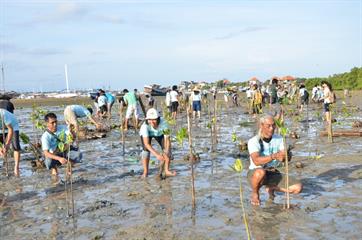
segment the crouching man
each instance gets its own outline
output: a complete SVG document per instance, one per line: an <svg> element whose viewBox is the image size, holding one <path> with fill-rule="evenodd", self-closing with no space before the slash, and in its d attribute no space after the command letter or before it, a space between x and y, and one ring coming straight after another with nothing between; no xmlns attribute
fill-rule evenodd
<svg viewBox="0 0 362 240"><path fill-rule="evenodd" d="M282 138L280 135L273 134L276 127L273 117L269 115L266 115L260 118L260 125L258 135L255 136L248 141L248 148L250 156L250 164L248 174L248 178L251 184L252 189L251 204L254 205L260 205L259 189L264 185L266 186L266 190L269 194L269 198L273 200L275 191L284 192L288 192L296 195L302 191L302 184L294 178L289 177L289 188L285 189L285 184L286 176L279 171L282 166L282 162L285 161L286 156Z"/></svg>
<svg viewBox="0 0 362 240"><path fill-rule="evenodd" d="M45 158L45 165L49 171L50 169L52 175L58 175L58 167L67 163L67 151L60 151L58 144L61 142L65 143L66 136L70 133L67 127L63 125L58 126L57 117L54 113L49 113L45 115L44 119L46 123L46 129L41 138L42 148ZM64 148L67 150L67 147ZM60 140L63 139L65 140Z"/></svg>
<svg viewBox="0 0 362 240"><path fill-rule="evenodd" d="M176 171L170 172L170 148L171 150L170 141L164 135L164 130L168 129L168 124L164 119L160 117L156 109L152 108L147 111L146 117L146 121L142 125L140 129L140 133L143 150L141 155L142 159L143 169L143 173L142 177L147 177L149 168L150 154L151 152L162 164L164 161L165 167L165 172L166 176L176 176ZM153 137L160 145L164 153L156 151L152 146L151 141Z"/></svg>

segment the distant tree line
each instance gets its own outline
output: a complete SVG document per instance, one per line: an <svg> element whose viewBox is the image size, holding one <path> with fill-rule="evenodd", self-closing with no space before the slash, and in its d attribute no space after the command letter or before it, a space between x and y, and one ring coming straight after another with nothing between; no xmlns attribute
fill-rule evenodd
<svg viewBox="0 0 362 240"><path fill-rule="evenodd" d="M312 89L316 84L320 84L323 80L327 81L331 83L334 90L341 90L345 89L354 90L361 90L362 88L362 68L355 67L353 68L352 68L350 72L347 72L339 74L335 74L331 76L324 78L317 78L319 77L311 78L300 78L299 77L298 82L304 82L306 86L308 89Z"/></svg>

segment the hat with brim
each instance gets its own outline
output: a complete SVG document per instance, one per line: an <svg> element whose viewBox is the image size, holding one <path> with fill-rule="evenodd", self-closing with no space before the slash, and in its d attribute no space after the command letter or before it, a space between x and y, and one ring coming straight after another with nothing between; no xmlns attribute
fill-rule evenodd
<svg viewBox="0 0 362 240"><path fill-rule="evenodd" d="M159 114L157 110L155 108L151 108L147 111L146 115L146 119L149 120L155 119L159 118Z"/></svg>

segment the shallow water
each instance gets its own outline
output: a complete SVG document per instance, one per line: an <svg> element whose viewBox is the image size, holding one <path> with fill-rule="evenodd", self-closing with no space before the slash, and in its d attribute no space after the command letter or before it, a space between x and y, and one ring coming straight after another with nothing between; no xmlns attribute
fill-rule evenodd
<svg viewBox="0 0 362 240"><path fill-rule="evenodd" d="M193 134L194 149L200 154L201 160L195 167L196 209L192 210L191 199L190 163L183 160L183 156L189 152L186 140L181 147L174 141L172 168L177 171L177 176L160 181L154 177L158 172L157 161L154 157L156 165L150 165L151 170L149 179L139 179L142 169L139 159L140 144L138 135L132 130L126 134L126 153L123 157L119 130L108 133L106 138L81 142L80 147L83 153L83 162L75 166L73 176L73 191L75 203L75 218L68 217L64 182L54 183L47 170L33 171L28 160L21 162L21 178L1 176L0 198L5 199L4 204L0 209L0 239L197 239L246 239L246 233L242 218L239 195L239 175L231 171L229 166L238 158L243 159L245 169L249 162L247 154L239 151L237 145L231 141L231 136L234 131L240 139L246 141L256 133L255 119L245 113L245 104L242 108L222 107L222 115L218 117L218 143L215 147L215 152L211 152L210 129L206 128L209 120L206 112L199 123L194 123ZM335 143L329 145L326 138L319 137L319 132L325 128L315 112L321 110L311 105L307 121L300 122L287 117L286 125L300 135L300 139L287 138L288 143L294 145L293 153L294 158L291 164L291 174L304 183L304 191L298 196L291 196L292 208L287 211L283 209L284 194L278 194L273 204L267 201L267 196L263 191L261 197L262 207L252 207L249 202L250 187L246 179L246 169L242 173L242 177L244 202L253 239L358 239L361 235L362 205L360 199L361 194L362 160L360 156L362 143L362 138L335 138ZM33 138L37 135L33 130L29 121L31 109L25 108L15 112L19 119L21 129ZM361 110L354 117L337 120L345 122L344 128L353 121L362 117ZM178 128L187 126L184 115L179 118ZM61 117L63 107L48 107ZM296 161L304 163L304 168L298 169L293 166ZM64 168L60 172L60 178L64 180ZM115 115L111 122L118 123Z"/></svg>

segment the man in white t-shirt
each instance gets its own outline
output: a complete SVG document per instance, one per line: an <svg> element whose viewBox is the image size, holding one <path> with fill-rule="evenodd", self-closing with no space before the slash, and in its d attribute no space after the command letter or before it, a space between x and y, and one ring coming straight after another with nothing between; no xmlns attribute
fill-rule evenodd
<svg viewBox="0 0 362 240"><path fill-rule="evenodd" d="M273 134L276 126L273 117L269 115L266 115L260 118L260 124L259 133L248 141L248 149L250 156L250 164L248 174L248 178L251 184L252 189L251 204L254 205L260 205L259 189L265 184L270 199L274 199L274 191L286 192L285 185L285 175L278 171L285 160L286 155L285 153L282 136ZM296 194L300 193L302 189L302 184L297 180L289 176L289 193Z"/></svg>

